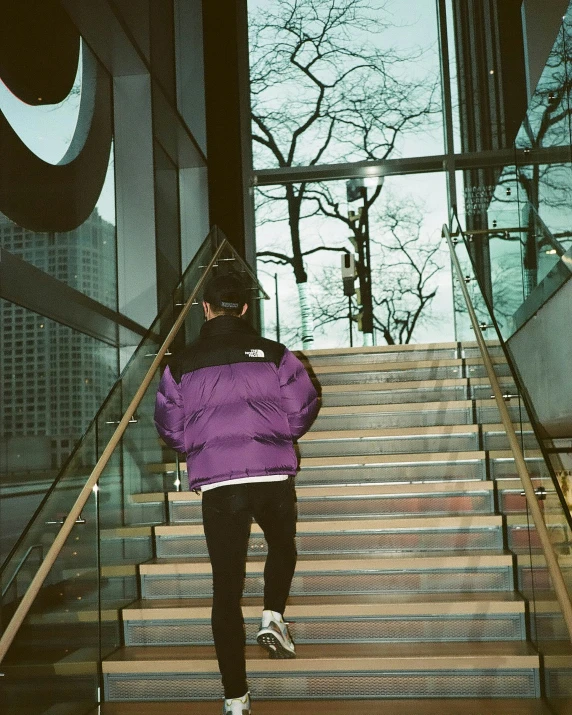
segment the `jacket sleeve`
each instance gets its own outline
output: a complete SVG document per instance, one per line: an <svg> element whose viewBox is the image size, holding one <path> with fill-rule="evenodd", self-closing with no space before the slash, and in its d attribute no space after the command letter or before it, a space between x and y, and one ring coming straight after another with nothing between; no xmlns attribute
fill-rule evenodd
<svg viewBox="0 0 572 715"><path fill-rule="evenodd" d="M279 367L279 374L282 405L287 415L293 439L298 439L308 430L318 411L319 407L318 395L302 362L286 348Z"/></svg>
<svg viewBox="0 0 572 715"><path fill-rule="evenodd" d="M154 415L156 428L166 444L179 452L185 452L184 437L184 413L182 397L180 387L174 379L168 366L167 366L162 376L156 397L155 411Z"/></svg>

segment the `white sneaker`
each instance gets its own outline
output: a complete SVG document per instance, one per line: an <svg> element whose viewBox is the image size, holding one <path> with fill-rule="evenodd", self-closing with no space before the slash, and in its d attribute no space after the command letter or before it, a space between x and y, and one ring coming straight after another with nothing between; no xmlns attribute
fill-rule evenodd
<svg viewBox="0 0 572 715"><path fill-rule="evenodd" d="M289 631L288 625L283 619L282 614L269 610L264 610L260 629L257 635L257 642L269 652L271 658L283 659L296 657L294 644Z"/></svg>
<svg viewBox="0 0 572 715"><path fill-rule="evenodd" d="M242 698L225 699L223 707L223 715L251 715L250 698L249 691Z"/></svg>

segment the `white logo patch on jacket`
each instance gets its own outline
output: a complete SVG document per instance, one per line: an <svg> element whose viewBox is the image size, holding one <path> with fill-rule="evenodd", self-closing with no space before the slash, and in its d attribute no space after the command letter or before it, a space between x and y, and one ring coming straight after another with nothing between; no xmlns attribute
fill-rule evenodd
<svg viewBox="0 0 572 715"><path fill-rule="evenodd" d="M248 351L245 351L245 355L252 358L265 358L265 352L259 349L252 349Z"/></svg>

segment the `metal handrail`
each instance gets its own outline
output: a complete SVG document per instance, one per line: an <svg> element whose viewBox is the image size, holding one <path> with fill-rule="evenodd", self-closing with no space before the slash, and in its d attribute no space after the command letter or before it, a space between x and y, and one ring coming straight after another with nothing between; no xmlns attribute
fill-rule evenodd
<svg viewBox="0 0 572 715"><path fill-rule="evenodd" d="M205 269L156 355L129 405L76 500L66 517L59 531L44 558L0 639L0 663L3 660L18 631L73 528L101 475L131 420L171 344L182 325L193 303L201 290L206 278L224 249L229 243L225 240L220 243Z"/></svg>
<svg viewBox="0 0 572 715"><path fill-rule="evenodd" d="M8 581L5 587L0 594L3 599L7 593L19 574L21 570L27 561L29 555L34 551L38 549L42 551L43 549L43 544L34 544L27 549L22 558L18 564L14 572Z"/></svg>
<svg viewBox="0 0 572 715"><path fill-rule="evenodd" d="M453 264L464 299L485 367L515 462L516 467L544 555L554 590L568 631L569 637L572 643L572 605L560 566L537 500L535 491L503 394L485 341L467 287L448 226L444 224L442 232L448 243Z"/></svg>

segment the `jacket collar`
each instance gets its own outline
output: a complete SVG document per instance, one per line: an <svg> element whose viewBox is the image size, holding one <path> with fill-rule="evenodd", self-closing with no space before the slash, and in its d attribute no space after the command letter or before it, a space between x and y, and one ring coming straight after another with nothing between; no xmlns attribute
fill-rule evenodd
<svg viewBox="0 0 572 715"><path fill-rule="evenodd" d="M248 335L256 335L258 334L246 321L241 318L229 315L221 315L205 322L201 328L200 337L207 337L232 333L240 333Z"/></svg>

